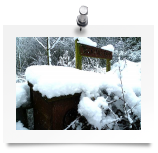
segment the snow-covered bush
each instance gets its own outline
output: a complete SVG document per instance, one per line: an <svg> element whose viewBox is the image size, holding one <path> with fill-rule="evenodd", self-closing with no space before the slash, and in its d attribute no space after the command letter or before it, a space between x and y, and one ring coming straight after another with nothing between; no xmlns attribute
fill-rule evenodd
<svg viewBox="0 0 158 153"><path fill-rule="evenodd" d="M96 128L101 129L106 125L104 124L108 124L114 121L116 120L112 118L108 115L108 116L103 112L109 109L108 104L105 98L103 97L99 97L94 101L93 101L88 97L83 97L80 102L78 108L78 112L87 119L88 123L92 125Z"/></svg>
<svg viewBox="0 0 158 153"><path fill-rule="evenodd" d="M64 56L61 56L60 55L59 60L57 64L59 66L71 67L75 67L75 58L71 60L70 61L70 56L68 55L68 51L67 51L62 55Z"/></svg>
<svg viewBox="0 0 158 153"><path fill-rule="evenodd" d="M16 83L21 83L26 82L26 80L25 75L21 75L23 74L19 75L16 75Z"/></svg>
<svg viewBox="0 0 158 153"><path fill-rule="evenodd" d="M130 129L141 130L141 63L135 63L127 60L125 61L120 61L116 63L112 66L112 70L106 74L106 79L108 79L109 83L105 85L104 82L98 93L97 97L88 96L83 92L78 107L78 112L82 117L81 121L79 118L68 128L77 129L103 129L110 130L108 129L119 130Z"/></svg>

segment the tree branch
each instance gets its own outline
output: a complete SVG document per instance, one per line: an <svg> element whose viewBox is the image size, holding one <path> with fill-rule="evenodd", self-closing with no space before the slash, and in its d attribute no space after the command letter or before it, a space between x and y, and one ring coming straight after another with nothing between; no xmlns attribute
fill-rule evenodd
<svg viewBox="0 0 158 153"><path fill-rule="evenodd" d="M120 58L118 61L119 65L120 79L122 92L124 105L124 109L127 116L128 119L127 107L126 109L126 103L124 95L123 85L122 80L122 76L120 66L121 68L120 63Z"/></svg>
<svg viewBox="0 0 158 153"><path fill-rule="evenodd" d="M58 43L61 38L62 37L59 37L50 49L53 49L57 43Z"/></svg>
<svg viewBox="0 0 158 153"><path fill-rule="evenodd" d="M33 37L43 48L47 51L46 47L35 37Z"/></svg>
<svg viewBox="0 0 158 153"><path fill-rule="evenodd" d="M63 129L66 130L72 126L80 117L77 118L72 122L70 124L67 128Z"/></svg>

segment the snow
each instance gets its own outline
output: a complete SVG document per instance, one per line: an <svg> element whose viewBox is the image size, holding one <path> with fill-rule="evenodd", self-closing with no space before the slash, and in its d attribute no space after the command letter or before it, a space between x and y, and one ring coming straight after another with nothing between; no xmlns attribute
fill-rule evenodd
<svg viewBox="0 0 158 153"><path fill-rule="evenodd" d="M128 107L132 108L132 112L141 120L141 63L136 63L128 61L121 60L112 66L111 71L107 72L104 74L97 73L88 71L84 71L73 68L68 67L56 66L48 66L44 65L40 66L31 66L27 68L25 73L27 81L33 84L33 90L41 93L43 97L46 96L47 98L58 97L62 95L66 95L78 93L82 93L80 99L78 107L78 112L85 117L90 124L99 129L100 129L106 124L111 124L107 126L112 126L112 122L119 120L118 116L111 113L111 114L107 116L102 112L107 109L111 110L110 109L107 100L102 96L100 94L102 90L106 90L109 95L114 94L114 100L118 100L115 104L116 107L124 112L123 107L125 103L119 99L123 99L122 87L124 91L124 99ZM131 124L132 120L128 114L128 119ZM119 69L119 65L121 70L121 75ZM120 77L122 81L121 85Z"/></svg>
<svg viewBox="0 0 158 153"><path fill-rule="evenodd" d="M86 37L74 37L74 40L78 39L77 43L83 44L95 47L97 46L97 43L92 41L92 40ZM113 52L114 52L114 46L110 44L109 45L101 47L101 49L107 50Z"/></svg>
<svg viewBox="0 0 158 153"><path fill-rule="evenodd" d="M74 37L74 40L78 39L77 43L83 44L95 47L97 46L97 43L92 41L92 40L86 37Z"/></svg>
<svg viewBox="0 0 158 153"><path fill-rule="evenodd" d="M16 74L16 83L18 80L18 76Z"/></svg>
<svg viewBox="0 0 158 153"><path fill-rule="evenodd" d="M80 93L83 91L88 95L93 94L97 96L100 85L101 86L105 76L92 72L84 71L73 68L60 66L49 66L44 65L40 66L32 66L27 68L25 73L27 81L29 81L32 85L33 83L33 89L34 91L38 91L42 94L43 98L45 95L47 98L58 97L62 95L67 95L71 94Z"/></svg>
<svg viewBox="0 0 158 153"><path fill-rule="evenodd" d="M131 88L136 95L141 95L141 63L139 62L140 63L136 63L129 61L120 61L120 67L122 71L121 74L122 74L122 78L125 89L126 87ZM115 63L112 67L112 71L115 71L115 73L119 79L120 75L118 69L119 63ZM128 62L127 63L127 64L124 63Z"/></svg>
<svg viewBox="0 0 158 153"><path fill-rule="evenodd" d="M30 92L29 87L27 84L27 82L23 82L25 83L16 83L16 108L18 108L25 103L27 103L29 100L30 94L29 90Z"/></svg>
<svg viewBox="0 0 158 153"><path fill-rule="evenodd" d="M22 121L18 121L17 123L16 121L16 130L28 130L28 129L24 127L24 125L20 122Z"/></svg>
<svg viewBox="0 0 158 153"><path fill-rule="evenodd" d="M109 45L101 47L101 49L107 50L113 52L114 52L114 48L113 45L109 44Z"/></svg>
<svg viewBox="0 0 158 153"><path fill-rule="evenodd" d="M100 123L101 123L103 116L105 116L105 115L102 111L101 106L104 110L108 109L108 104L107 104L105 99L103 97L99 97L94 101L93 101L88 97L83 97L80 102L78 106L78 111L81 115L85 116L87 120L90 124L94 125L95 128L101 129L101 127L102 127Z"/></svg>
<svg viewBox="0 0 158 153"><path fill-rule="evenodd" d="M111 91L109 92L113 92L116 96L120 97L121 93L121 84L119 83L120 81L120 73L118 67L120 64L121 72L121 76L124 92L125 100L129 107L130 105L131 109L134 105L133 111L139 118L140 120L141 118L141 62L137 63L136 63L129 61L125 60L127 61L120 61L120 63L116 63L112 66L112 70L108 73L109 77L110 75L114 77L115 79L115 84L117 84L118 85L114 87L113 85L110 85L107 90L108 90L110 86L111 86Z"/></svg>

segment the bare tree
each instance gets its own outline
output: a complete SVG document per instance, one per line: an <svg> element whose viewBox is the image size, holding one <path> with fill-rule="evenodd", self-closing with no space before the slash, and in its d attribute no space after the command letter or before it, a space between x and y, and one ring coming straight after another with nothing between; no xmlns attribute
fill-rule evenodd
<svg viewBox="0 0 158 153"><path fill-rule="evenodd" d="M50 54L51 48L52 50L59 41L60 41L61 37L59 37L54 41L53 42L52 46L51 44L50 37L47 37L47 44L46 45L40 41L37 37L34 37L35 40L47 51L47 53L48 65L51 65L51 52Z"/></svg>

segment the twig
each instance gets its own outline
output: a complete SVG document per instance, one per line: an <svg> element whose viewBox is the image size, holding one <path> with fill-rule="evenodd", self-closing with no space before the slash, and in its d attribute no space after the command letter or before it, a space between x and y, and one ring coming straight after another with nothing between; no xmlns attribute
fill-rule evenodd
<svg viewBox="0 0 158 153"><path fill-rule="evenodd" d="M50 49L53 49L57 43L58 43L61 38L62 37L59 37Z"/></svg>
<svg viewBox="0 0 158 153"><path fill-rule="evenodd" d="M122 92L123 96L124 108L125 112L127 116L128 119L128 115L126 107L126 102L124 97L124 93L122 81L121 76L122 78L120 67L120 63L118 59L119 66L120 78Z"/></svg>
<svg viewBox="0 0 158 153"><path fill-rule="evenodd" d="M18 78L17 81L19 80L26 81L26 79L20 78Z"/></svg>
<svg viewBox="0 0 158 153"><path fill-rule="evenodd" d="M43 48L47 51L46 47L35 37L33 37Z"/></svg>
<svg viewBox="0 0 158 153"><path fill-rule="evenodd" d="M105 124L103 128L104 128L106 125L109 129L108 124L111 124L117 122L121 120L121 118L118 118L113 121L109 123Z"/></svg>
<svg viewBox="0 0 158 153"><path fill-rule="evenodd" d="M138 103L136 103L133 107L128 110L127 112L132 111L132 109L138 105Z"/></svg>
<svg viewBox="0 0 158 153"><path fill-rule="evenodd" d="M115 69L115 72L114 70L113 75L116 71L117 70L119 69Z"/></svg>
<svg viewBox="0 0 158 153"><path fill-rule="evenodd" d="M72 122L70 124L67 128L63 129L66 130L74 124L80 117L77 118Z"/></svg>
<svg viewBox="0 0 158 153"><path fill-rule="evenodd" d="M117 120L115 113L112 111L110 107L107 109L109 109L115 118L115 120ZM119 130L119 127L117 123L117 121L116 124Z"/></svg>

